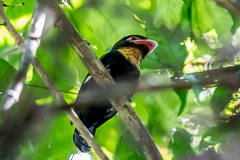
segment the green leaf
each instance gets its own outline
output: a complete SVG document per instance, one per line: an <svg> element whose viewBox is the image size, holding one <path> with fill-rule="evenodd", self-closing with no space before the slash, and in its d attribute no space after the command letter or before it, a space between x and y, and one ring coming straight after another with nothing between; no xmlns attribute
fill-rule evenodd
<svg viewBox="0 0 240 160"><path fill-rule="evenodd" d="M174 140L175 141L170 143L170 147L172 150L174 155L174 159L176 159L176 160L181 158L186 157L189 155L194 155L193 149L192 149L191 145L192 139L192 135L187 132L186 130L179 128L177 128L175 133L173 134Z"/></svg>
<svg viewBox="0 0 240 160"><path fill-rule="evenodd" d="M71 6L73 9L73 6L70 0L58 0L59 5L60 4L63 4Z"/></svg>
<svg viewBox="0 0 240 160"><path fill-rule="evenodd" d="M4 59L0 58L0 69L1 67L0 76L0 103L2 100L2 94L5 93L10 83L14 76L16 71L15 68L6 61Z"/></svg>
<svg viewBox="0 0 240 160"><path fill-rule="evenodd" d="M233 26L234 23L232 18L229 12L227 11L223 8L218 6L215 2L211 1L209 1L209 4L211 8L211 14L213 17L214 23L213 25L216 30L217 34L218 32L219 41L223 43L228 45L230 44L232 39L231 30Z"/></svg>
<svg viewBox="0 0 240 160"><path fill-rule="evenodd" d="M16 71L15 68L6 61L4 59L0 58L0 69L1 67L0 78L1 82L9 82L13 76Z"/></svg>
<svg viewBox="0 0 240 160"><path fill-rule="evenodd" d="M210 16L211 11L208 0L194 0L192 3L192 25L194 34L199 38L203 35L202 34L213 28L213 19L211 15Z"/></svg>
<svg viewBox="0 0 240 160"><path fill-rule="evenodd" d="M35 149L36 151L34 154L35 158L33 159L66 159L70 156L73 151L76 152L77 150L73 143L72 136L74 130L74 126L70 125L70 121L69 120L65 114L62 114L57 116L50 120L53 121L45 127L43 127L44 129L42 133L39 137L38 144Z"/></svg>
<svg viewBox="0 0 240 160"><path fill-rule="evenodd" d="M215 91L214 92L213 96L211 100L211 104L210 105L214 112L217 117L225 108L230 101L230 100L234 98L232 97L233 91L229 90L231 89L221 87L217 87Z"/></svg>
<svg viewBox="0 0 240 160"><path fill-rule="evenodd" d="M208 55L214 56L214 52L215 54L216 50L210 48L206 41L201 38L195 38L195 41L197 45L197 49L194 51L194 55L196 59L200 57L201 57L202 59L203 55L207 54Z"/></svg>
<svg viewBox="0 0 240 160"><path fill-rule="evenodd" d="M148 93L139 93L134 95L133 101L136 102L136 107L134 108L138 114L138 108L144 108L148 114L147 117L150 117L147 119L149 120L144 123L153 137L156 142L162 144L163 144L167 143L163 140L166 135L171 138L172 134L172 129L176 121L181 104L181 102L177 94L171 89L167 89L169 90L165 90L156 92L150 94ZM161 81L165 84L170 82L170 79L162 76ZM141 115L139 119L142 119Z"/></svg>
<svg viewBox="0 0 240 160"><path fill-rule="evenodd" d="M165 68L170 68L176 71L181 71L184 65L184 62L187 56L187 51L185 45L182 45L186 37L179 25L173 29L171 30L167 29L166 27L156 28L151 25L151 21L149 20L146 27L146 36L151 39L155 40L158 42L158 46L153 53L148 56L141 64L142 69L143 68L150 68L154 69Z"/></svg>
<svg viewBox="0 0 240 160"><path fill-rule="evenodd" d="M215 146L217 144L222 143L223 145L227 145L233 137L234 140L234 138L233 134L236 134L236 129L235 131L231 129L232 128L225 124L227 123L221 123L216 126L210 128L203 134L202 139L199 146L200 150L203 151L210 146Z"/></svg>
<svg viewBox="0 0 240 160"><path fill-rule="evenodd" d="M119 121L121 121L119 116L115 116L109 120L100 127L97 130L95 137L97 141L101 146L105 148L112 153L114 153L118 144L118 142L122 132L122 128L119 127Z"/></svg>
<svg viewBox="0 0 240 160"><path fill-rule="evenodd" d="M13 23L14 27L20 31L24 29L24 28L31 19L32 15L33 12L35 7L36 1L34 0L23 1L21 0L9 0L5 2L7 5L16 6L17 7L11 8L13 7L4 7L5 12L7 17ZM19 4L22 4L24 1L24 5L20 5ZM19 5L20 6L17 6L15 5Z"/></svg>
<svg viewBox="0 0 240 160"><path fill-rule="evenodd" d="M180 24L181 22L181 27L186 34L189 35L190 35L192 31L191 16L192 16L191 13L192 8L191 7L192 0L183 0L184 3L183 4L181 14L181 19Z"/></svg>
<svg viewBox="0 0 240 160"><path fill-rule="evenodd" d="M199 38L201 38L203 33L207 32L211 29L215 29L219 36L220 43L221 42L225 44L230 44L231 40L231 29L233 25L233 21L231 15L224 9L216 5L216 3L211 1L205 0L194 0L192 4L192 25L194 34Z"/></svg>
<svg viewBox="0 0 240 160"><path fill-rule="evenodd" d="M75 77L77 76L76 66L78 66L79 65L74 63L81 63L79 58L75 55L75 57L72 57L73 51L74 50L70 49L64 38L58 32L57 34L53 32L52 34L48 35L49 36L47 40L45 41L44 37L40 46L37 52L37 57L50 77L55 83L58 89L67 91L76 88L75 84L77 80L81 77L85 77L86 72L84 72L85 74L81 73L79 77ZM35 85L37 84L41 86L45 86L41 79L38 75L34 69L32 80L28 83ZM38 98L44 98L49 97L49 92L50 91L41 89L42 93L36 90L36 95L37 93L40 97Z"/></svg>
<svg viewBox="0 0 240 160"><path fill-rule="evenodd" d="M116 149L115 156L114 160L121 160L125 159L132 160L138 159L139 160L146 160L145 156L144 155L141 151L140 146L139 148L134 138L130 132L128 131L126 131L121 137L118 143L118 145Z"/></svg>
<svg viewBox="0 0 240 160"><path fill-rule="evenodd" d="M153 23L156 28L160 28L163 25L167 26L168 28L172 28L176 26L179 23L181 15L182 3L183 5L182 0L158 0L157 3L157 9L153 16Z"/></svg>
<svg viewBox="0 0 240 160"><path fill-rule="evenodd" d="M180 109L178 115L178 116L181 115L184 110L186 105L187 95L188 91L187 90L183 91L178 91L176 90L177 95L178 95L181 100L182 103L181 104Z"/></svg>
<svg viewBox="0 0 240 160"><path fill-rule="evenodd" d="M133 13L129 11L128 7L119 4L119 2L115 1L111 1L111 3L103 1L108 5L101 4L101 7L95 8L97 7L82 7L77 10L72 10L68 12L69 17L73 22L73 23L79 31L90 44L91 47L98 57L100 57L104 54L109 51L112 46L121 38L127 35L136 34L144 35L144 28L142 28L141 23L135 19Z"/></svg>
<svg viewBox="0 0 240 160"><path fill-rule="evenodd" d="M234 22L233 26L231 30L232 34L235 34L240 25L240 20L238 16L232 15L232 17Z"/></svg>

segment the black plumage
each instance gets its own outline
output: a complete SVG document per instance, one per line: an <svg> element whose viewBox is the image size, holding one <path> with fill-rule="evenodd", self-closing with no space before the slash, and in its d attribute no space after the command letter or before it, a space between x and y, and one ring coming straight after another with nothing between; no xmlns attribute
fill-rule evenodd
<svg viewBox="0 0 240 160"><path fill-rule="evenodd" d="M146 57L150 53L157 47L157 42L149 40L142 36L138 35L131 35L125 37L120 40L115 44L110 52L106 54L100 59L103 64L113 78L116 84L130 82L137 85L140 74L139 66L142 59ZM117 113L111 104L108 99L103 97L98 103L94 103L75 111L79 112L78 115L79 117L86 126L90 132L94 135L97 128L111 118ZM82 94L87 90L100 90L100 88L90 74L88 74L83 82L77 98L76 103L80 102L82 99ZM81 136L77 130L75 129L73 137L74 144L78 147L80 151L85 152L89 152L90 148L85 140ZM129 98L133 95L124 95Z"/></svg>

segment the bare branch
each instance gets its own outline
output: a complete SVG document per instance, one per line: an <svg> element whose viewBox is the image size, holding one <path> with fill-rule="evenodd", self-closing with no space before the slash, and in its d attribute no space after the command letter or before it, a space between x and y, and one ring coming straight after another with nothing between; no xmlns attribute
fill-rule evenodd
<svg viewBox="0 0 240 160"><path fill-rule="evenodd" d="M43 13L43 8L40 8L40 5L37 10L34 18L34 22L33 24L30 32L29 37L25 42L25 48L24 52L22 56L22 60L21 64L22 64L14 79L11 83L4 100L3 101L3 110L7 110L11 108L13 105L19 101L19 98L23 89L24 83L29 66L32 61L35 54L40 44L40 38L42 34L46 18L46 15L44 11ZM14 32L10 32L19 44L19 45L23 43L23 39L11 25L9 25L10 23L7 18L3 15L6 25L7 29L11 30Z"/></svg>
<svg viewBox="0 0 240 160"><path fill-rule="evenodd" d="M108 72L85 41L77 32L73 27L57 4L57 3L50 2L50 3L45 0L43 0L51 6L57 15L58 19L56 25L61 32L62 32L69 43L78 55L89 71L97 83L103 88L111 86L115 84L112 78ZM157 147L156 146L150 135L135 112L132 108L126 97L121 97L116 99L110 99L110 101L118 112L121 117L126 125L133 135L136 140L142 148L145 155L149 160L162 160L162 158Z"/></svg>
<svg viewBox="0 0 240 160"><path fill-rule="evenodd" d="M4 22L3 23L9 31L10 33L13 37L17 43L18 45L23 44L24 40L18 33L17 31L12 25L6 16L4 12L3 5L4 4L3 1L0 1L0 20Z"/></svg>
<svg viewBox="0 0 240 160"><path fill-rule="evenodd" d="M58 91L54 83L50 78L47 73L44 69L39 61L35 58L34 57L33 65L36 71L42 80L45 84L50 90L52 94L57 101L58 102L61 104L67 104L64 99L62 94Z"/></svg>
<svg viewBox="0 0 240 160"><path fill-rule="evenodd" d="M240 0L215 0L216 3L220 6L226 9L232 14L240 16Z"/></svg>
<svg viewBox="0 0 240 160"><path fill-rule="evenodd" d="M10 7L15 8L15 7L24 5L26 4L22 2L22 3L12 6L8 5L3 3L3 6L6 7Z"/></svg>

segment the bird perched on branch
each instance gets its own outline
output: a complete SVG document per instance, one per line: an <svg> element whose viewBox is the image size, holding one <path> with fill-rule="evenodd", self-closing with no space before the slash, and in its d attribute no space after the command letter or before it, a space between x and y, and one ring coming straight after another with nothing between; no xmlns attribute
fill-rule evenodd
<svg viewBox="0 0 240 160"><path fill-rule="evenodd" d="M146 37L138 35L130 35L123 38L116 43L113 47L110 52L101 57L101 61L110 74L113 78L116 84L124 83L128 82L132 84L137 84L140 74L140 62L158 46L157 42L152 40L146 39ZM90 133L94 136L96 129L108 120L113 117L117 113L109 101L106 97L102 97L98 103L94 103L82 108L77 112L79 117L88 129ZM88 74L83 82L76 100L76 104L82 100L82 96L85 90L100 90L100 88L90 74ZM73 138L74 144L78 147L80 151L85 152L89 152L91 148L87 143L84 138L82 138L77 129L74 130ZM127 94L126 97L130 98L132 95Z"/></svg>

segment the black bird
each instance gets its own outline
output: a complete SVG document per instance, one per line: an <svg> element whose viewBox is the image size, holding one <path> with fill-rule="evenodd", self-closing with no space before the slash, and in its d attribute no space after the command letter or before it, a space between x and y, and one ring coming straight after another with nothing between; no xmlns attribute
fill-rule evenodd
<svg viewBox="0 0 240 160"><path fill-rule="evenodd" d="M140 62L158 46L157 42L152 40L146 39L146 37L138 35L130 35L123 38L116 43L113 47L110 52L101 57L101 61L110 74L113 78L117 84L127 82L132 82L136 81L136 85L140 75ZM90 104L86 107L80 109L80 111L76 111L79 117L94 137L96 129L104 123L111 118L117 113L111 104L108 99L103 97L99 103ZM96 89L96 90L101 89L89 73L84 80L75 103L81 102L81 97L84 91ZM78 147L80 151L85 152L89 152L91 148L87 143L81 136L77 130L75 129L73 136L73 140L74 144ZM133 95L124 95L129 98Z"/></svg>

